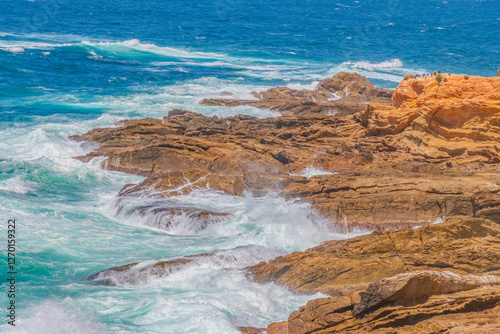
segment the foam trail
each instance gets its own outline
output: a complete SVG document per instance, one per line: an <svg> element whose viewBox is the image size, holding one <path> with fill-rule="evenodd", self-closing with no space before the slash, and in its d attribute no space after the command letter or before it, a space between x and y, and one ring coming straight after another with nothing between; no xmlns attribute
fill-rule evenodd
<svg viewBox="0 0 500 334"><path fill-rule="evenodd" d="M427 72L423 69L414 69L406 68L400 59L393 59L388 61L384 61L377 63L365 61L353 62L344 62L334 69L329 70L329 73L341 71L356 72L370 79L375 79L399 83L402 79L405 73L422 73Z"/></svg>
<svg viewBox="0 0 500 334"><path fill-rule="evenodd" d="M378 63L373 63L365 61L355 62L345 62L340 65L342 66L346 66L357 69L362 69L366 70L373 71L384 69L389 69L402 68L403 64L401 60L399 59L393 59L389 61L385 61Z"/></svg>
<svg viewBox="0 0 500 334"><path fill-rule="evenodd" d="M239 270L262 261L267 261L285 254L286 253L278 249L253 245L249 245L207 254L194 255L172 259L152 260L144 261L137 264L126 269L114 270L105 270L89 277L89 279L115 285L139 285L160 284L170 280L178 280L174 276L180 277L185 276L212 275L215 271Z"/></svg>
<svg viewBox="0 0 500 334"><path fill-rule="evenodd" d="M0 47L0 49L6 51L14 53L21 53L25 51L25 48L24 48L20 46L14 46L10 47Z"/></svg>
<svg viewBox="0 0 500 334"><path fill-rule="evenodd" d="M82 41L81 45L95 47L101 50L108 51L122 51L131 50L147 52L165 56L192 59L208 59L225 57L224 54L217 53L188 51L176 48L168 47L163 47L148 43L143 43L136 39L132 39L121 42L104 42Z"/></svg>

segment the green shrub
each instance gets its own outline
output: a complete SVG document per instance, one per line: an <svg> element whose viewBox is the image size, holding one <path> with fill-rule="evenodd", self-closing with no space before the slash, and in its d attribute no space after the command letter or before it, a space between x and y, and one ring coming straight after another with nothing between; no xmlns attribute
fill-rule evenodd
<svg viewBox="0 0 500 334"><path fill-rule="evenodd" d="M464 77L465 80L469 80L469 75L465 74Z"/></svg>
<svg viewBox="0 0 500 334"><path fill-rule="evenodd" d="M440 75L442 74L438 74L435 78L435 79L440 87L441 84L443 79L444 78Z"/></svg>
<svg viewBox="0 0 500 334"><path fill-rule="evenodd" d="M415 78L414 74L404 74L404 80L412 79Z"/></svg>

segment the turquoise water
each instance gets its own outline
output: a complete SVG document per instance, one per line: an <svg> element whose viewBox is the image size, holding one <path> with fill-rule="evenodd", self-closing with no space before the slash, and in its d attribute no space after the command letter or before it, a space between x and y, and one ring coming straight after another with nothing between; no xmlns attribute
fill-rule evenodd
<svg viewBox="0 0 500 334"><path fill-rule="evenodd" d="M229 108L201 106L199 100L229 91L241 98L251 97L251 92L281 85L296 88L312 88L317 82L345 70L359 72L381 87L395 87L404 73L438 71L493 76L500 65L499 45L500 3L496 1L312 1L191 1L173 2L107 1L33 0L3 4L0 16L0 209L2 220L16 219L18 249L17 328L0 323L0 333L236 333L237 325L266 326L269 322L287 319L288 314L316 296L296 295L273 284L255 284L246 278L242 269L257 262L316 245L324 240L350 237L331 231L306 203L284 200L271 194L263 198L238 198L207 190L167 199L116 197L123 184L141 182L141 177L103 170L101 160L85 164L71 158L92 151L92 146L67 139L96 127L108 127L125 118L162 117L172 108L182 108L210 115L226 116L241 113L262 117L274 116L274 112L247 107ZM141 260L143 266L154 261L213 252L222 260L200 259L162 279L139 277L129 284L106 286L84 279L99 270ZM193 208L232 213L231 219L199 231L195 220L182 216L166 231L148 227L155 216L143 207ZM7 305L7 283L2 283L0 306ZM2 280L7 271L6 255L0 257Z"/></svg>

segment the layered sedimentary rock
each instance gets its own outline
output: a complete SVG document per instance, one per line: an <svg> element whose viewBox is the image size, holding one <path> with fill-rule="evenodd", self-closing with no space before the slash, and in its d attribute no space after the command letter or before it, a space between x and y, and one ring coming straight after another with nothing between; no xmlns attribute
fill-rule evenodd
<svg viewBox="0 0 500 334"><path fill-rule="evenodd" d="M123 121L119 128L97 129L73 139L94 141L100 149L78 159L86 161L98 156L106 157L105 168L149 176L142 184L124 188L122 195L132 195L140 191L151 191L162 197L188 192L197 187L208 187L241 196L246 190L258 195L271 191L279 192L288 197L299 197L310 202L341 229L355 228L374 229L383 223L389 228L425 224L457 215L479 216L498 215L490 209L499 203L500 182L497 163L499 155L500 78L471 77L467 80L460 76L452 75L439 86L434 77L403 80L394 93L392 105L370 104L361 112L352 116L287 116L263 119L241 115L227 118L208 117L183 110L173 110L161 120L151 119ZM340 172L334 175L302 176L304 170L311 167L328 172ZM335 89L342 86L335 77L320 84L318 90ZM360 93L355 95L359 100L364 95Z"/></svg>
<svg viewBox="0 0 500 334"><path fill-rule="evenodd" d="M387 145L399 150L404 150L422 161L439 162L452 159L457 163L469 163L473 161L492 162L499 162L500 124L500 77L488 78L471 76L468 80L458 75L445 76L446 82L440 84L433 78L428 79L420 78L405 80L401 82L392 97L393 106L386 106L378 104L373 104L366 108L359 116L360 123L367 129L367 135L396 135L387 138Z"/></svg>
<svg viewBox="0 0 500 334"><path fill-rule="evenodd" d="M222 98L203 99L201 103L206 105L234 107L241 105L246 105L278 111L284 115L303 115L314 114L337 115L347 115L364 110L366 106L366 102L372 102L389 103L393 92L392 90L379 88L374 87L370 81L356 73L341 72L330 78L319 83L314 90L297 90L286 87L276 87L263 92L252 92L256 100L242 100Z"/></svg>
<svg viewBox="0 0 500 334"><path fill-rule="evenodd" d="M336 297L311 301L299 311L292 313L288 321L269 325L268 333L364 333L429 333L494 332L500 329L498 325L500 295L497 275L500 271L500 176L498 165L500 158L500 78L467 77L446 74L440 84L435 77L419 77L402 81L387 104L388 91L375 88L355 74L341 74L322 82L313 91L278 88L255 94L256 100L211 99L203 102L212 105L234 106L244 104L280 111L285 116L263 119L241 115L226 118L208 117L183 110L172 110L164 119L125 120L117 128L97 129L73 139L91 141L99 146L97 150L77 159L87 161L101 157L106 168L147 176L141 184L124 186L121 197L144 195L164 197L187 193L198 188L210 188L239 196L247 191L259 195L272 191L289 198L301 198L330 220L338 230L402 228L398 231L381 231L344 241L330 241L304 252L297 252L248 268L249 278L262 282L272 281L304 293L324 292ZM131 283L141 275L162 277L184 266L194 265L201 259L210 259L217 255L212 254L157 262L147 265L135 263L103 271L91 277L109 283ZM225 220L225 213L204 213L201 209L189 214L200 221L201 230L214 218ZM160 226L172 224L168 215L180 214L169 209L157 213L163 216ZM441 221L445 222L414 229L408 227ZM256 332L263 330L247 327L243 331Z"/></svg>
<svg viewBox="0 0 500 334"><path fill-rule="evenodd" d="M484 333L496 333L500 328L498 317L500 313L500 276L487 275L479 276L458 275L450 272L422 271L396 275L373 283L365 290L348 296L324 298L313 300L299 310L290 314L287 323L287 334L321 333Z"/></svg>
<svg viewBox="0 0 500 334"><path fill-rule="evenodd" d="M298 291L308 293L323 292L335 295L347 295L353 291L365 288L376 280L398 274L416 270L447 270L462 274L478 274L500 270L500 222L475 218L455 218L442 223L414 229L406 229L395 231L378 232L345 240L329 241L303 252L296 252L267 262L262 262L248 269L253 279L262 282L272 281Z"/></svg>

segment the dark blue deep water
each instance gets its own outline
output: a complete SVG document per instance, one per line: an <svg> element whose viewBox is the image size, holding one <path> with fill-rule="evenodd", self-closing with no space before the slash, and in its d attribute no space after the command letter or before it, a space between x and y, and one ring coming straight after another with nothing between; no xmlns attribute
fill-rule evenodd
<svg viewBox="0 0 500 334"><path fill-rule="evenodd" d="M379 86L394 88L404 74L437 71L496 77L500 62L500 1L496 0L365 0L254 1L230 0L182 1L138 0L0 0L0 215L3 221L17 219L18 262L17 327L7 326L1 313L0 333L237 333L236 326L261 326L280 320L315 296L298 296L272 284L260 285L247 280L241 268L291 251L307 249L326 239L350 237L328 231L303 202L288 202L271 195L265 198L237 198L207 190L168 199L162 206L202 208L233 213L233 220L196 232L189 217L180 217L176 226L166 232L144 226L153 216L140 217L132 213L151 199L119 200L116 195L124 184L140 182L141 177L102 170L102 160L84 164L71 158L88 153L93 148L68 140L70 135L81 134L93 128L111 126L125 118L161 117L175 107L218 116L244 113L261 117L274 116L273 112L246 107L230 108L200 106L201 98L218 96L227 90L244 99L253 91L280 85L306 89L340 71L357 71ZM85 281L85 277L102 269L137 261L144 265L153 261L209 252L229 253L234 262L201 261L163 279L143 277L128 285L106 286ZM1 283L0 309L8 304L6 283ZM6 255L0 256L1 282L6 272ZM7 236L3 228L0 241Z"/></svg>

